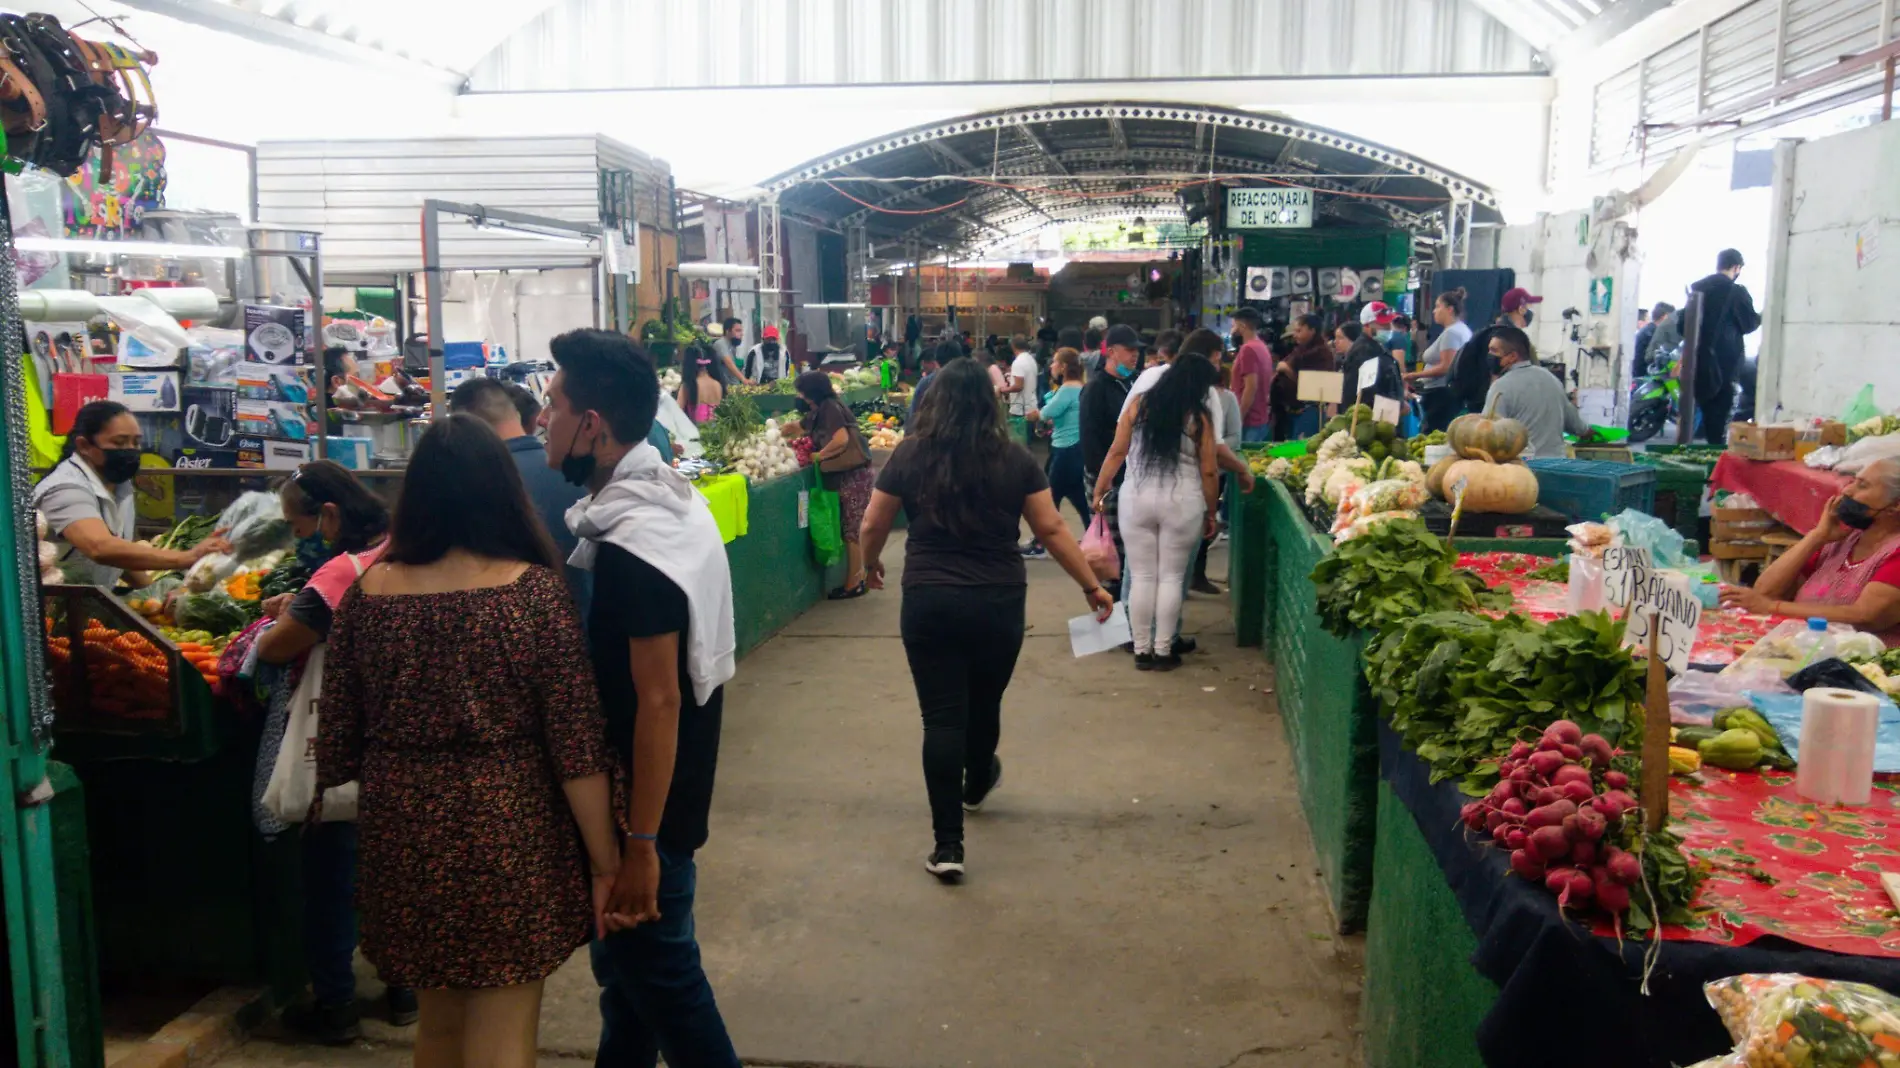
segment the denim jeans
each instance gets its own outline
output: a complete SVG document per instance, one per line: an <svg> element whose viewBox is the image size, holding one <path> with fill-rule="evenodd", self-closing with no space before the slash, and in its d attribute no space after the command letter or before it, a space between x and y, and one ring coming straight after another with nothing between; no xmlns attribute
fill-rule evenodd
<svg viewBox="0 0 1900 1068"><path fill-rule="evenodd" d="M1270 422L1256 426L1248 426L1243 428L1242 439L1244 444L1253 444L1269 442L1273 439L1273 426Z"/></svg>
<svg viewBox="0 0 1900 1068"><path fill-rule="evenodd" d="M1090 486L1085 484L1080 444L1052 448L1047 473L1051 486L1053 501L1059 507L1065 499L1074 506L1085 528L1090 524L1092 517L1089 500Z"/></svg>
<svg viewBox="0 0 1900 1068"><path fill-rule="evenodd" d="M354 893L357 850L357 825L353 822L327 822L308 825L300 834L304 899L303 916L303 945L315 1000L325 1006L354 1004L356 993L352 960L357 941Z"/></svg>
<svg viewBox="0 0 1900 1068"><path fill-rule="evenodd" d="M602 1030L596 1058L597 1068L653 1068L663 1053L669 1068L739 1068L740 1064L701 963L692 914L697 875L692 853L658 849L661 869L657 900L662 920L595 940L590 947L592 969L601 989Z"/></svg>

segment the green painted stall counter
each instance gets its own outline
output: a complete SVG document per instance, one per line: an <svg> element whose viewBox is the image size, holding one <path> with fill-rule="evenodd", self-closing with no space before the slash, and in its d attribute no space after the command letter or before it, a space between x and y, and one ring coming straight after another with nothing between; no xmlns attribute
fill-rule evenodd
<svg viewBox="0 0 1900 1068"><path fill-rule="evenodd" d="M1261 645L1263 638L1262 621L1265 610L1268 566L1267 505L1274 481L1258 477L1252 494L1241 493L1236 476L1227 474L1226 491L1231 501L1228 530L1230 607L1238 646L1255 647Z"/></svg>
<svg viewBox="0 0 1900 1068"><path fill-rule="evenodd" d="M748 507L748 533L726 544L733 590L736 655L744 657L823 598L827 590L844 580L844 564L834 567L829 575L815 564L801 496L813 485L809 469L751 486Z"/></svg>
<svg viewBox="0 0 1900 1068"><path fill-rule="evenodd" d="M1332 538L1315 530L1284 484L1265 481L1266 539L1271 545L1272 572L1266 579L1265 644L1275 669L1277 701L1293 753L1300 801L1309 824L1322 877L1340 932L1358 931L1365 925L1372 880L1377 764L1376 706L1361 670L1364 638L1340 639L1323 630L1315 610L1316 592L1309 575L1322 557L1332 550Z"/></svg>
<svg viewBox="0 0 1900 1068"><path fill-rule="evenodd" d="M1475 1038L1477 1027L1498 997L1497 986L1476 972L1470 961L1478 946L1469 926L1429 846L1410 813L1383 780L1377 786L1377 811L1372 890L1365 947L1365 980L1360 1008L1367 1068L1469 1068L1482 1064Z"/></svg>

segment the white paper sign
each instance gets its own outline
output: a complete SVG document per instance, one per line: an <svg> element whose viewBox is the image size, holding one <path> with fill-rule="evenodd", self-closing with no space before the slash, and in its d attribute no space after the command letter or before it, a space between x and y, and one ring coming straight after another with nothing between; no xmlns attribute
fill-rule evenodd
<svg viewBox="0 0 1900 1068"><path fill-rule="evenodd" d="M1400 423L1403 409L1400 402L1392 398L1382 396L1373 398L1372 406L1374 420L1396 426Z"/></svg>
<svg viewBox="0 0 1900 1068"><path fill-rule="evenodd" d="M1602 582L1604 603L1618 607L1629 606L1629 584L1631 568L1638 567L1653 570L1654 566L1649 549L1616 544L1606 549L1602 561Z"/></svg>
<svg viewBox="0 0 1900 1068"><path fill-rule="evenodd" d="M1650 646L1649 630L1652 613L1659 613L1661 629L1655 644L1655 654L1661 656L1670 671L1679 674L1688 670L1690 653L1695 643L1702 607L1691 586L1689 577L1681 572L1635 565L1629 568L1630 609L1626 621L1624 645L1644 649Z"/></svg>
<svg viewBox="0 0 1900 1068"><path fill-rule="evenodd" d="M1125 603L1116 603L1107 621L1098 622L1093 613L1069 619L1068 623L1074 656L1078 658L1114 649L1132 640L1132 630Z"/></svg>
<svg viewBox="0 0 1900 1068"><path fill-rule="evenodd" d="M1231 188L1226 191L1226 220L1229 227L1235 229L1308 228L1313 227L1314 211L1314 195L1311 189L1288 186L1276 186L1261 188Z"/></svg>
<svg viewBox="0 0 1900 1068"><path fill-rule="evenodd" d="M800 530L809 529L809 490L800 490L797 500L797 525Z"/></svg>
<svg viewBox="0 0 1900 1068"><path fill-rule="evenodd" d="M1375 359L1367 359L1360 367L1357 378L1357 389L1362 392L1375 386L1379 370L1379 361Z"/></svg>

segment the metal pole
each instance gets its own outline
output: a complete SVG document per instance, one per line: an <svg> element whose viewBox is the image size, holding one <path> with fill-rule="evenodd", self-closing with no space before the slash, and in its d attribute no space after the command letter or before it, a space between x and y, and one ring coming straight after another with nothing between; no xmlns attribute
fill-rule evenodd
<svg viewBox="0 0 1900 1068"><path fill-rule="evenodd" d="M309 283L312 293L311 311L317 346L317 367L315 395L316 407L316 443L314 459L327 459L327 376L322 357L323 346L323 277L320 246L320 235L312 235L319 247L310 253ZM374 380L373 372L369 377Z"/></svg>
<svg viewBox="0 0 1900 1068"><path fill-rule="evenodd" d="M440 202L431 199L424 202L422 214L423 271L426 288L426 317L428 333L428 353L432 418L438 421L447 417L445 382L446 374L444 350L443 299L439 220Z"/></svg>
<svg viewBox="0 0 1900 1068"><path fill-rule="evenodd" d="M1680 390L1677 441L1679 445L1689 444L1693 438L1696 401L1694 388L1704 295L1699 291L1691 291L1682 312L1684 326L1682 352L1678 367Z"/></svg>

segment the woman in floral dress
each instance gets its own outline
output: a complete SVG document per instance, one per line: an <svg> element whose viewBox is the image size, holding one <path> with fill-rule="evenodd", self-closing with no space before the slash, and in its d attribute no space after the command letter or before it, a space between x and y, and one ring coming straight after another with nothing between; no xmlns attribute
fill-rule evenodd
<svg viewBox="0 0 1900 1068"><path fill-rule="evenodd" d="M384 980L420 990L418 1068L457 1068L476 1061L499 1068L534 1065L542 981L598 931L598 910L619 864L609 799L610 758L593 678L574 609L547 534L529 505L516 466L493 430L472 416L456 415L428 430L412 456L385 553L340 603L332 626L318 737L318 790L359 780L361 945Z"/></svg>

